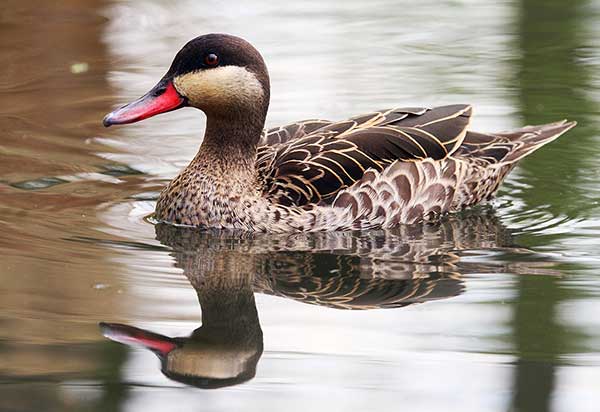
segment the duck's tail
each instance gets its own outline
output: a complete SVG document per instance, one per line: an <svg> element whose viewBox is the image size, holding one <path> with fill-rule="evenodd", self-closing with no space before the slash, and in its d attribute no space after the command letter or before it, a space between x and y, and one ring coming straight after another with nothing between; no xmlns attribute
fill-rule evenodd
<svg viewBox="0 0 600 412"><path fill-rule="evenodd" d="M499 135L510 139L510 141L515 143L515 147L502 162L506 163L515 162L530 154L544 145L553 141L569 130L576 126L577 122L573 121L562 120L558 122L543 125L533 126L528 126L518 129L512 131L499 133Z"/></svg>
<svg viewBox="0 0 600 412"><path fill-rule="evenodd" d="M574 121L563 120L558 122L542 125L528 126L514 130L490 134L486 134L470 132L466 135L462 145L456 152L456 156L471 159L481 159L490 163L490 164L503 165L513 164L548 143L554 140L578 124Z"/></svg>
<svg viewBox="0 0 600 412"><path fill-rule="evenodd" d="M510 171L515 167L518 161L530 154L544 145L554 140L575 126L576 122L563 121L542 125L528 126L510 131L501 132L493 134L468 133L463 143L456 153L456 158L462 160L470 166L459 191L459 195L454 206L457 210L491 198Z"/></svg>

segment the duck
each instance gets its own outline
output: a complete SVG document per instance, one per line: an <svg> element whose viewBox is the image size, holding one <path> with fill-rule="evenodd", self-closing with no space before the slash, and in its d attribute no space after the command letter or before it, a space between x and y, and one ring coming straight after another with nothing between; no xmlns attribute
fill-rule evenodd
<svg viewBox="0 0 600 412"><path fill-rule="evenodd" d="M159 222L200 228L280 233L349 230L388 229L402 225L434 220L491 199L507 175L520 160L574 127L577 122L565 120L495 133L480 133L469 130L473 110L470 104L455 104L436 107L399 107L362 114L342 121L306 120L264 130L270 99L270 82L267 67L260 53L247 40L228 34L213 33L196 37L183 46L160 81L144 96L106 115L103 120L104 126L128 124L185 107L199 108L207 117L204 137L195 157L162 191L157 200L154 217Z"/></svg>

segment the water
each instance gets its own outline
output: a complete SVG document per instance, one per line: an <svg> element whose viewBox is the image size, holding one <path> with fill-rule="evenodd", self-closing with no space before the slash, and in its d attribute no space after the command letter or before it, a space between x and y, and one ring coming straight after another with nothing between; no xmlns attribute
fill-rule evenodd
<svg viewBox="0 0 600 412"><path fill-rule="evenodd" d="M600 398L599 310L600 160L600 1L425 1L407 5L385 0L370 2L237 3L182 1L117 1L39 2L5 0L0 10L0 251L0 411L31 411L287 410L348 410L549 411L595 411ZM205 118L191 108L123 128L102 129L101 118L114 106L143 94L163 74L177 49L190 38L213 30L245 36L263 53L272 77L272 100L268 126L311 117L341 119L369 110L398 105L433 105L469 101L476 109L473 128L487 131L570 118L580 126L528 158L511 174L494 202L436 224L360 233L235 236L178 229L146 221L158 192L196 153ZM139 345L144 340L160 357ZM133 344L123 346L102 336Z"/></svg>

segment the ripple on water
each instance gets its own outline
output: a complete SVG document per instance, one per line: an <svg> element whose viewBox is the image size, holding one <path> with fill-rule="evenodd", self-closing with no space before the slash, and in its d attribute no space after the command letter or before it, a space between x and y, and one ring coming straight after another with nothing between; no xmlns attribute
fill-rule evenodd
<svg viewBox="0 0 600 412"><path fill-rule="evenodd" d="M47 409L162 410L201 404L207 410L385 410L401 401L416 410L507 410L532 405L537 409L581 410L598 404L597 320L600 218L598 90L597 4L525 2L419 2L401 10L395 2L254 2L252 7L224 2L113 2L109 4L9 1L0 31L1 54L0 117L3 132L0 150L0 355L0 399L12 408L42 399ZM246 36L261 49L270 67L273 89L269 126L315 117L340 119L383 107L468 102L475 104L474 130L493 131L568 117L580 122L576 129L524 161L511 175L493 204L437 223L386 231L242 236L169 227L144 218L152 213L157 193L194 155L205 123L195 110L183 110L126 128L102 130L100 121L109 108L143 94L164 73L174 52L195 33L224 30ZM163 363L130 335L134 350L102 340L97 323L103 321L132 326L175 341L181 346L169 365L169 353L161 354ZM180 383L184 374L199 387L242 371L245 375L226 384L246 384L216 391L192 391L159 373L159 369ZM114 340L127 340L126 326Z"/></svg>

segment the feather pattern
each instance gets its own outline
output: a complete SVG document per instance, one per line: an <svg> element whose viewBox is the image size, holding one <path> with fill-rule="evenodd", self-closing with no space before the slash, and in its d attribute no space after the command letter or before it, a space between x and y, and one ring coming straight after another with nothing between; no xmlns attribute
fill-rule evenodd
<svg viewBox="0 0 600 412"><path fill-rule="evenodd" d="M250 191L245 187L248 183L240 178L232 185L211 184L201 188L200 192L210 194L205 198L197 197L193 200L207 207L191 208L188 201L184 208L163 208L159 201L157 211L165 209L158 219L186 225L275 232L387 228L433 219L443 214L458 211L492 197L505 177L520 159L574 127L576 123L565 121L492 134L468 131L472 110L470 105L453 105L434 108L398 108L365 114L343 121L309 120L291 124L263 132L255 163L255 180ZM176 185L186 185L189 178L178 177L169 187L177 195L183 191Z"/></svg>
<svg viewBox="0 0 600 412"><path fill-rule="evenodd" d="M301 135L301 131L311 130L303 126L304 122L283 128L288 136L289 130L297 136L275 145L261 146L258 151L257 167L262 180L265 196L285 205L303 205L315 203L331 203L340 190L350 187L362 178L367 169L373 169L380 172L396 160L419 161L428 158L438 160L445 158L460 144L470 120L471 108L465 105L453 105L430 110L422 108L399 108L363 115L338 123L323 122L324 126ZM275 140L283 133L275 131L266 134L278 136ZM314 126L314 122L307 125Z"/></svg>

